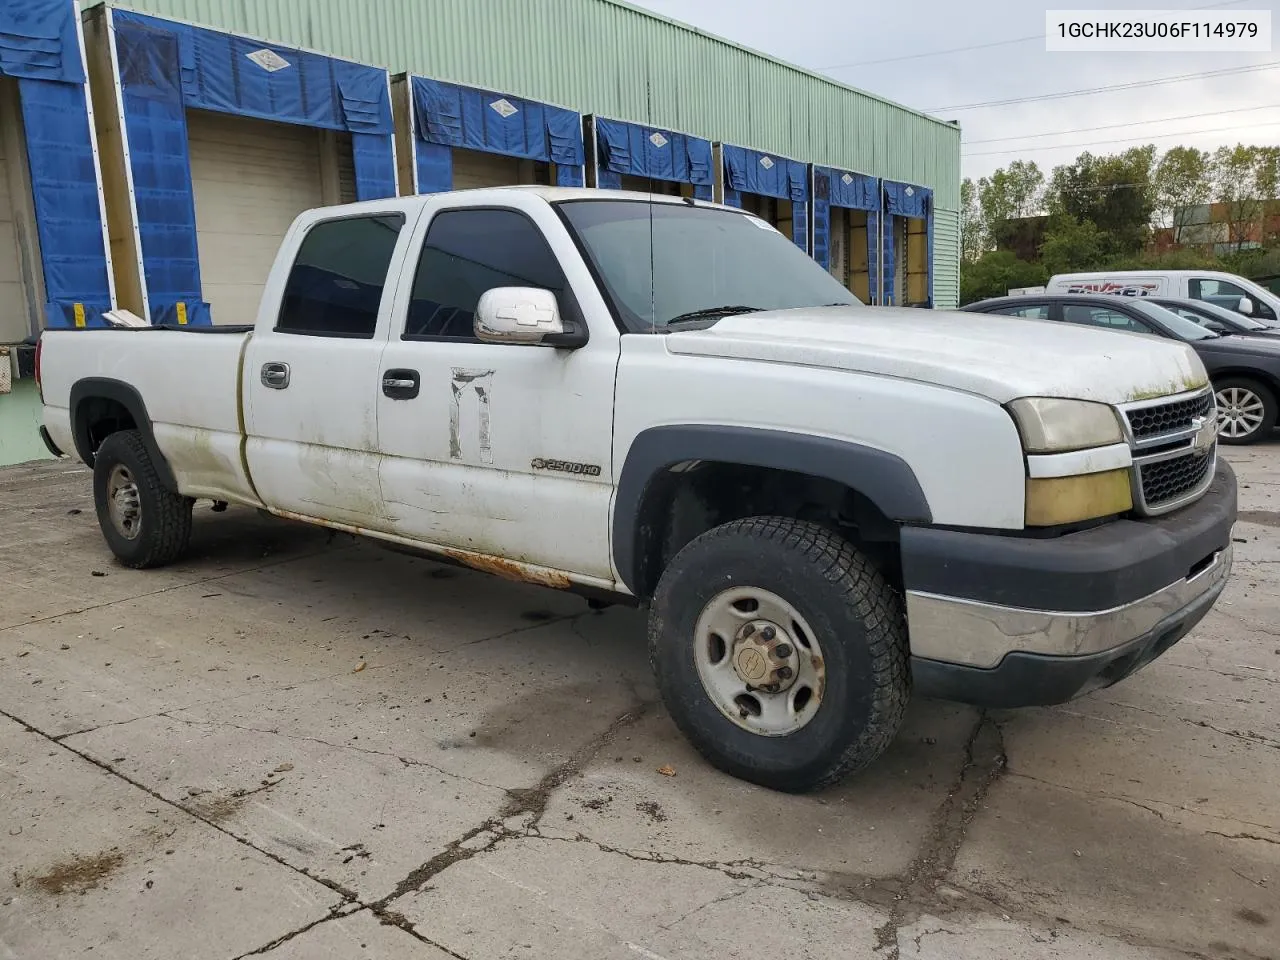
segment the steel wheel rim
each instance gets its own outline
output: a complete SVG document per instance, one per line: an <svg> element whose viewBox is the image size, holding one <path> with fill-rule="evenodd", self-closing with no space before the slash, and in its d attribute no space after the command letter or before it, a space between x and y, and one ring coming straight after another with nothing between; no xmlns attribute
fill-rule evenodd
<svg viewBox="0 0 1280 960"><path fill-rule="evenodd" d="M118 464L112 468L107 484L107 502L109 517L115 531L126 540L135 540L140 535L142 520L142 512L138 487L127 467L122 464Z"/></svg>
<svg viewBox="0 0 1280 960"><path fill-rule="evenodd" d="M1255 432L1260 428L1265 418L1265 405L1261 397L1253 391L1245 387L1233 386L1217 391L1216 398L1218 413L1219 433L1224 436L1235 439L1246 437Z"/></svg>
<svg viewBox="0 0 1280 960"><path fill-rule="evenodd" d="M821 706L826 684L825 662L815 633L795 607L778 595L760 588L745 586L722 591L705 606L694 629L694 659L703 688L718 710L737 726L759 736L780 737L794 733L810 723Z"/></svg>

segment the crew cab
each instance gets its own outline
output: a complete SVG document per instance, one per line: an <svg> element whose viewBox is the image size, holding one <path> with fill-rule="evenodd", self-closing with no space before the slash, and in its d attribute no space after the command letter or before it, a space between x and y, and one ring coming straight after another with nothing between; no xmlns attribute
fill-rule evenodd
<svg viewBox="0 0 1280 960"><path fill-rule="evenodd" d="M650 658L671 717L710 762L734 775L786 791L812 790L867 765L890 744L913 692L998 707L1062 702L1119 680L1160 655L1204 617L1229 578L1237 494L1232 470L1216 456L1214 401L1202 363L1186 344L974 314L867 307L767 223L743 211L688 199L599 190L524 187L464 191L306 211L283 239L252 328L47 331L41 341L40 377L47 442L93 466L97 514L107 545L122 564L143 569L177 561L189 540L194 500L230 502L360 535L510 578L648 608Z"/></svg>

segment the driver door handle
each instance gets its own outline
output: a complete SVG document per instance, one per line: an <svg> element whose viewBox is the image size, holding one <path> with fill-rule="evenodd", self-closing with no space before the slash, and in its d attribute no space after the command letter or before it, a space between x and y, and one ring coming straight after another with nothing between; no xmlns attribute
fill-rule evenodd
<svg viewBox="0 0 1280 960"><path fill-rule="evenodd" d="M417 370L396 368L385 371L382 376L382 391L385 396L397 400L409 400L417 397L420 390L420 376Z"/></svg>

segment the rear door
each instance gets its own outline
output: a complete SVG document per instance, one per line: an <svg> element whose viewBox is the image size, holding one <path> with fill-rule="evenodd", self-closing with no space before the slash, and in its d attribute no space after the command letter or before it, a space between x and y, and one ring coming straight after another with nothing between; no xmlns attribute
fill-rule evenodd
<svg viewBox="0 0 1280 960"><path fill-rule="evenodd" d="M258 327L246 350L243 371L248 464L258 495L269 507L310 518L381 531L387 527L378 481L379 460L376 409L380 388L379 367L389 325L394 288L388 277L398 278L409 234L406 211L390 200L377 211L303 220L284 242L298 250L287 276L273 274L264 293Z"/></svg>

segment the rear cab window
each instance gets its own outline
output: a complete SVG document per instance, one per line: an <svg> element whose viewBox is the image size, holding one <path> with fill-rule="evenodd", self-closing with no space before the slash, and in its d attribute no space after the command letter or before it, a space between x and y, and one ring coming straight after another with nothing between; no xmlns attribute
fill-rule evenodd
<svg viewBox="0 0 1280 960"><path fill-rule="evenodd" d="M404 221L402 213L347 217L319 222L311 227L303 239L287 279L275 328L275 332L312 336L359 339L373 339L389 268Z"/></svg>

